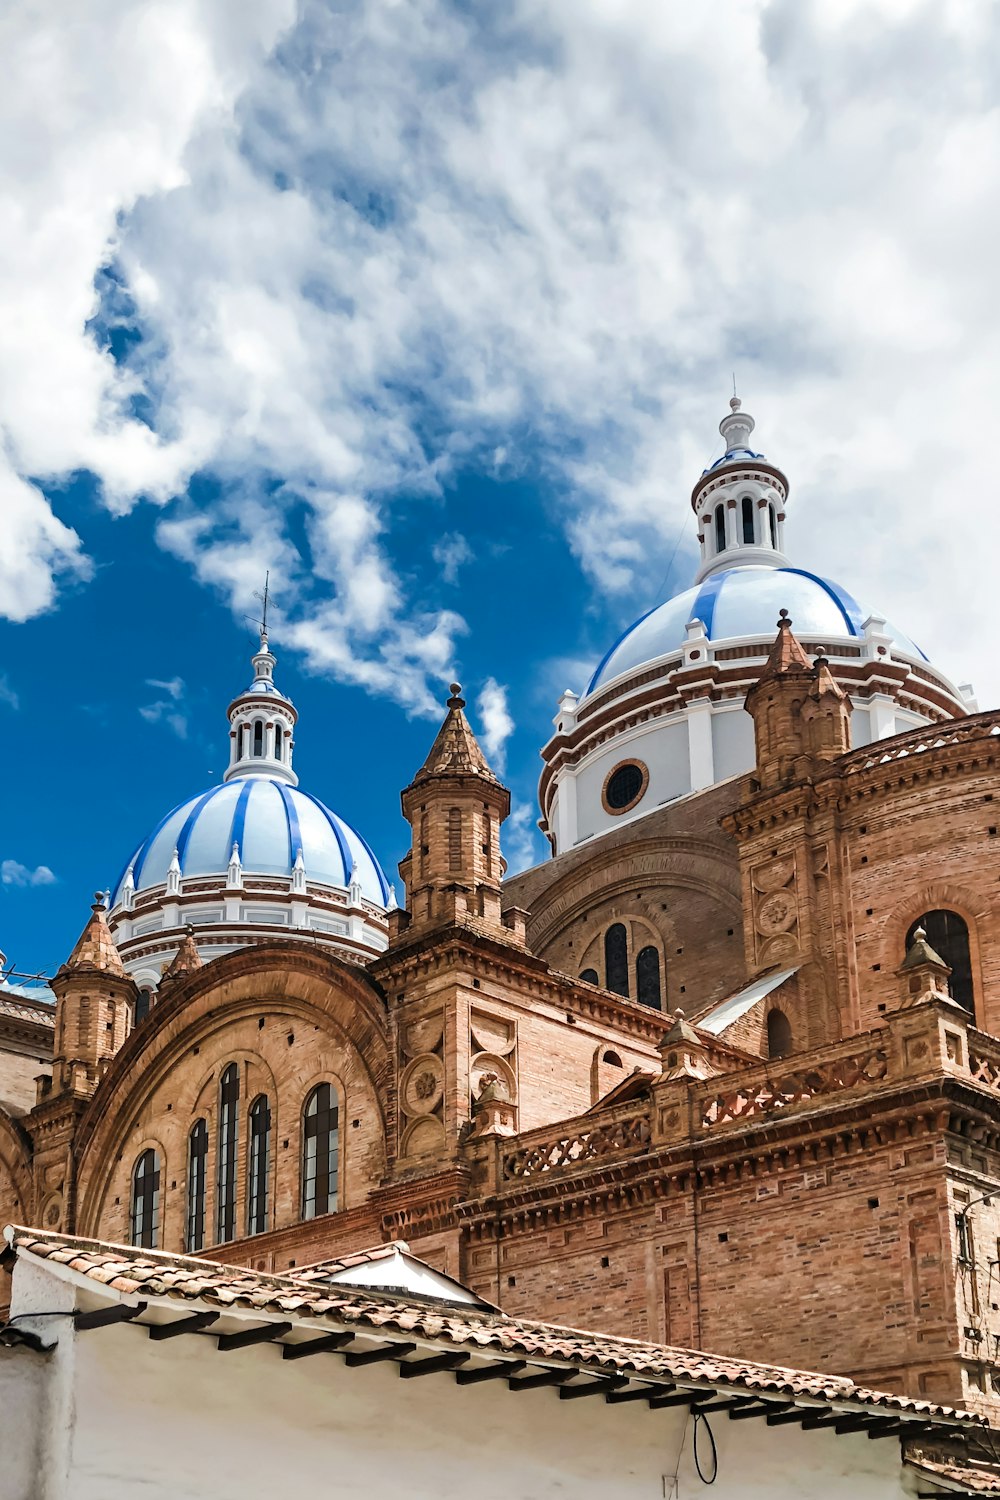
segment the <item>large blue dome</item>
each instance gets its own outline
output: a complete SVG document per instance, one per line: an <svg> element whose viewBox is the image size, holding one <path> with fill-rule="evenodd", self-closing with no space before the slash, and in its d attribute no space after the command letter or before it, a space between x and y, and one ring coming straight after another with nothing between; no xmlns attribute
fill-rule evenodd
<svg viewBox="0 0 1000 1500"><path fill-rule="evenodd" d="M703 582L656 607L629 627L603 658L587 688L588 694L615 678L681 648L689 620L700 619L711 641L752 637L773 638L780 608L788 611L798 638L822 641L835 656L835 641L862 636L864 621L868 614L842 586L810 572L789 567L741 566L714 573ZM926 659L917 646L903 633L887 623L885 630L901 653L917 659Z"/></svg>
<svg viewBox="0 0 1000 1500"><path fill-rule="evenodd" d="M131 868L136 892L165 883L175 848L182 877L218 876L224 882L235 842L244 872L251 874L290 877L300 848L309 882L346 888L355 862L363 896L382 907L389 899L389 885L373 853L363 837L312 795L273 777L250 774L213 787L173 808L139 845L119 879L110 901L113 908L120 900L127 869Z"/></svg>

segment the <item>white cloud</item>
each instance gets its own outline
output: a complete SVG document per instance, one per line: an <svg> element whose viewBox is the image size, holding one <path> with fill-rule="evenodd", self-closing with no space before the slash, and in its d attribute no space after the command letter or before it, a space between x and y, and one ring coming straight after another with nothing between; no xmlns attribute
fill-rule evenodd
<svg viewBox="0 0 1000 1500"><path fill-rule="evenodd" d="M19 696L10 684L8 677L4 674L0 674L0 704L4 704L17 712L20 706Z"/></svg>
<svg viewBox="0 0 1000 1500"><path fill-rule="evenodd" d="M654 588L686 516L686 491L708 458L733 364L765 450L782 462L793 482L791 549L909 628L954 676L973 675L985 703L1000 696L990 615L1000 516L990 504L999 320L992 251L1000 230L1000 115L993 107L991 7L734 0L683 9L635 0L526 0L498 11L429 1L352 0L335 10L316 0L248 0L236 10L200 0L97 0L85 10L59 0L40 18L24 9L4 24L9 85L0 101L0 131L17 145L0 166L0 380L5 461L0 500L15 518L0 542L0 610L22 619L50 606L61 578L86 572L78 538L54 514L33 481L87 467L100 476L109 506L169 502L200 469L219 480L219 496L165 510L158 536L242 614L268 565L280 584L276 635L304 653L310 665L426 712L451 668L461 617L415 597L392 560L395 505L429 506L459 465L528 473L549 483L574 552L596 588L631 598ZM99 309L106 323L138 318L146 340L119 366L86 329ZM94 276L113 260L121 286L98 307Z"/></svg>
<svg viewBox="0 0 1000 1500"><path fill-rule="evenodd" d="M507 866L508 875L515 875L539 862L542 857L541 839L535 827L537 811L533 804L523 803L514 800L512 804L512 810L501 831L501 847Z"/></svg>
<svg viewBox="0 0 1000 1500"><path fill-rule="evenodd" d="M145 721L152 724L164 723L180 740L188 739L189 725L184 703L185 685L183 679L176 677L168 680L147 679L145 684L165 695L146 705L138 706L138 712Z"/></svg>
<svg viewBox="0 0 1000 1500"><path fill-rule="evenodd" d="M0 884L5 886L28 887L46 886L56 883L57 877L47 865L38 865L33 869L13 859L5 859L0 862Z"/></svg>
<svg viewBox="0 0 1000 1500"><path fill-rule="evenodd" d="M432 548L432 557L441 570L441 580L448 585L454 585L458 582L459 572L462 566L473 559L474 554L466 538L459 533L446 533L439 538Z"/></svg>
<svg viewBox="0 0 1000 1500"><path fill-rule="evenodd" d="M495 772L503 776L506 764L506 744L516 725L509 711L506 687L497 683L493 677L488 677L477 698L477 706L482 746L487 758Z"/></svg>

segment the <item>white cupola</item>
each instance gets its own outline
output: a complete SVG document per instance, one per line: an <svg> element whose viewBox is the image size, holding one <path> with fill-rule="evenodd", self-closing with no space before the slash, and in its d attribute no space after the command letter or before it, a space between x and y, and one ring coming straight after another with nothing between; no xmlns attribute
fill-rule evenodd
<svg viewBox="0 0 1000 1500"><path fill-rule="evenodd" d="M293 735L298 714L293 705L275 686L273 676L276 659L269 649L267 630L262 628L260 634L260 649L253 657L254 678L248 689L231 703L228 712L230 727L230 762L224 777L225 783L246 776L267 776L273 780L297 786L299 780L292 769Z"/></svg>
<svg viewBox="0 0 1000 1500"><path fill-rule="evenodd" d="M699 583L715 574L738 566L779 566L788 564L782 548L788 481L781 471L749 447L755 425L753 417L741 410L741 402L735 395L730 402L730 410L718 427L727 447L724 455L702 474L692 493L692 504L698 523L701 564L695 580Z"/></svg>

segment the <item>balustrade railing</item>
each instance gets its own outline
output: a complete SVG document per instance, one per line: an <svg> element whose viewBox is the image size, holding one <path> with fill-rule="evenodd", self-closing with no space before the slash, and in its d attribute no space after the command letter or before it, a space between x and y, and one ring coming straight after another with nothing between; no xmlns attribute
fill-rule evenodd
<svg viewBox="0 0 1000 1500"><path fill-rule="evenodd" d="M738 1120L790 1110L807 1104L815 1098L875 1084L889 1076L888 1056L884 1035L871 1045L859 1048L857 1038L852 1039L851 1050L840 1052L831 1057L815 1055L796 1066L770 1062L765 1068L751 1069L736 1075L708 1080L700 1104L700 1126L707 1130Z"/></svg>
<svg viewBox="0 0 1000 1500"><path fill-rule="evenodd" d="M923 726L885 741L861 747L838 762L838 769L845 775L851 775L877 768L882 765L958 744L1000 737L1000 713L992 712L972 716L943 724Z"/></svg>
<svg viewBox="0 0 1000 1500"><path fill-rule="evenodd" d="M504 1155L502 1166L503 1179L509 1181L551 1172L568 1167L576 1167L620 1153L634 1154L648 1149L651 1137L649 1109L601 1122L585 1117L573 1122L565 1122L558 1132L549 1128L519 1136L519 1148Z"/></svg>

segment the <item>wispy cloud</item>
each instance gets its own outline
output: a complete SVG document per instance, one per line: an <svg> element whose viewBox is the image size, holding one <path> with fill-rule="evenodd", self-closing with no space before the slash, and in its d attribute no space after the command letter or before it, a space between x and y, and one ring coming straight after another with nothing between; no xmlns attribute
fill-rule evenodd
<svg viewBox="0 0 1000 1500"><path fill-rule="evenodd" d="M474 554L466 538L461 533L446 533L432 547L432 559L439 565L442 582L450 586L458 582L460 568L473 559Z"/></svg>
<svg viewBox="0 0 1000 1500"><path fill-rule="evenodd" d="M542 857L542 846L541 837L535 826L537 811L533 804L513 801L510 815L504 824L501 835L502 850L507 863L508 874L513 875L539 862Z"/></svg>
<svg viewBox="0 0 1000 1500"><path fill-rule="evenodd" d="M176 677L168 680L146 679L146 685L165 695L146 705L139 706L138 712L145 721L152 724L164 723L179 739L187 739L189 730L188 718L184 705L185 684L181 678Z"/></svg>
<svg viewBox="0 0 1000 1500"><path fill-rule="evenodd" d="M4 859L0 864L0 884L5 886L26 887L48 886L57 883L57 877L48 866L41 864L33 869L13 859Z"/></svg>
<svg viewBox="0 0 1000 1500"><path fill-rule="evenodd" d="M494 770L502 776L506 767L506 743L516 727L508 707L507 688L499 683L492 677L488 677L477 698L477 709L483 749Z"/></svg>
<svg viewBox="0 0 1000 1500"><path fill-rule="evenodd" d="M943 525L955 496L991 492L991 445L968 439L993 427L1000 318L991 249L1000 234L1000 115L992 106L993 17L990 6L826 5L750 0L687 7L553 0L497 8L365 0L245 0L234 25L203 0L171 7L96 0L83 27L24 8L6 30L9 86L0 100L3 139L37 141L36 99L46 98L45 152L23 149L9 161L15 230L0 243L4 456L0 464L0 610L20 620L51 606L62 579L86 573L81 544L34 482L86 468L99 476L106 505L124 512L141 497L166 507L159 538L241 614L267 565L281 578L282 636L317 668L424 711L451 667L461 615L416 595L393 556L397 505L421 506L461 468L523 472L545 485L592 586L622 597L660 573L684 519L685 490L707 460L733 362L765 450L790 470L796 499L789 536L798 559L844 575L865 605L924 622L925 647L948 653L996 697L991 561L1000 542L1000 513L984 508L973 550L962 528ZM218 481L209 498L178 500L195 472ZM142 336L116 357L107 335L122 325ZM879 516L857 548L859 517ZM925 589L929 547L937 586Z"/></svg>
<svg viewBox="0 0 1000 1500"><path fill-rule="evenodd" d="M0 674L0 703L5 705L16 711L20 706L20 702L18 694L11 686L9 680L5 674Z"/></svg>

